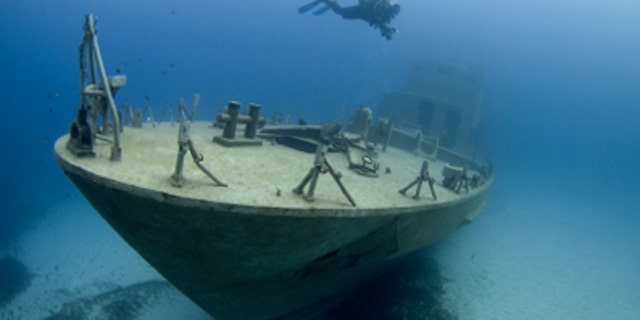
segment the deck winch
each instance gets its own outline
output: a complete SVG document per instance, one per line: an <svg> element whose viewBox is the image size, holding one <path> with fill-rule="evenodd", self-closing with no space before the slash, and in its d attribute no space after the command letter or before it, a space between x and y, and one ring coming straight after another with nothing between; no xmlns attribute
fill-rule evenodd
<svg viewBox="0 0 640 320"><path fill-rule="evenodd" d="M118 89L126 84L126 76L122 75L108 77L106 73L98 43L93 15L88 13L85 18L83 42L79 46L80 55L79 60L81 77L80 88L81 101L76 120L72 122L70 130L70 137L67 147L73 154L79 157L94 156L94 143L98 134L113 132L114 138L110 159L114 161L120 160L121 156L120 137L121 126L120 117L115 105L114 96ZM98 116L103 118L102 126L99 126ZM113 122L109 121L110 115Z"/></svg>
<svg viewBox="0 0 640 320"><path fill-rule="evenodd" d="M466 167L459 167L448 163L443 166L442 173L443 179L442 183L444 187L453 191L459 193L464 186L465 192L468 193L469 191L469 178L467 172L468 171Z"/></svg>

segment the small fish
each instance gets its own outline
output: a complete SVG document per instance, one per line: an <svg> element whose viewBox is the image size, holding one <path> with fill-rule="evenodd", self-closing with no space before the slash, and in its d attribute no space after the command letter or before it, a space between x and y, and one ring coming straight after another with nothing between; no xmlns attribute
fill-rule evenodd
<svg viewBox="0 0 640 320"><path fill-rule="evenodd" d="M118 74L122 73L121 72L121 71L118 67L116 70L117 75Z"/></svg>
<svg viewBox="0 0 640 320"><path fill-rule="evenodd" d="M148 95L144 95L144 99L148 101L150 101L150 97Z"/></svg>
<svg viewBox="0 0 640 320"><path fill-rule="evenodd" d="M172 14L172 15L176 13L176 10L171 10L170 14Z"/></svg>
<svg viewBox="0 0 640 320"><path fill-rule="evenodd" d="M166 72L165 70L162 70L161 73L163 76L167 73Z"/></svg>
<svg viewBox="0 0 640 320"><path fill-rule="evenodd" d="M169 68L173 68L175 64L173 63L172 63L168 64L168 66Z"/></svg>
<svg viewBox="0 0 640 320"><path fill-rule="evenodd" d="M54 109L52 107L48 109L48 112L51 112L49 113L53 112Z"/></svg>

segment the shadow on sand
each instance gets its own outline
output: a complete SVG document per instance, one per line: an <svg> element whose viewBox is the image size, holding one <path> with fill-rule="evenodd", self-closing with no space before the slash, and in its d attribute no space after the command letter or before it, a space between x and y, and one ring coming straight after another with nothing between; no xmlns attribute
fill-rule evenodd
<svg viewBox="0 0 640 320"><path fill-rule="evenodd" d="M8 303L17 295L28 287L31 282L31 275L28 271L27 267L19 261L10 256L0 257L0 308L1 308Z"/></svg>
<svg viewBox="0 0 640 320"><path fill-rule="evenodd" d="M336 319L340 320L353 319L418 319L441 320L452 320L458 318L450 311L445 309L442 304L444 294L443 281L438 264L432 257L428 250L422 250L408 257L388 270L379 278L367 285L351 298L343 302L322 319Z"/></svg>

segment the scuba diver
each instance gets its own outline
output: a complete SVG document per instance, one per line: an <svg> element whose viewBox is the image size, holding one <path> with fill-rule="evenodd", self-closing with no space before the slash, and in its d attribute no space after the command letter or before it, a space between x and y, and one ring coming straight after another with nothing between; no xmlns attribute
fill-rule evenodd
<svg viewBox="0 0 640 320"><path fill-rule="evenodd" d="M298 10L300 14L306 13L314 8L322 2L325 6L313 12L316 17L331 9L337 14L348 20L361 19L369 23L370 26L379 29L381 33L387 40L391 39L392 35L398 31L395 27L391 27L387 24L400 12L400 5L387 0L359 0L358 5L347 7L342 7L334 0L316 0L299 8Z"/></svg>

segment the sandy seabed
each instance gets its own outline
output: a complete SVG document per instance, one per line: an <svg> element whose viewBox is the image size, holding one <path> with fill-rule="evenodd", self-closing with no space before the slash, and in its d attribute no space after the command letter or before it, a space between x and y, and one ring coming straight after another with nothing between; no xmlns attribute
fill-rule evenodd
<svg viewBox="0 0 640 320"><path fill-rule="evenodd" d="M436 246L434 256L440 263L442 273L445 278L446 307L454 311L461 320L482 319L599 319L637 319L640 314L640 221L633 197L625 197L618 194L599 194L599 198L575 192L570 188L538 188L539 192L523 193L506 190L537 190L515 186L493 191L485 211L475 223L458 231Z"/></svg>

